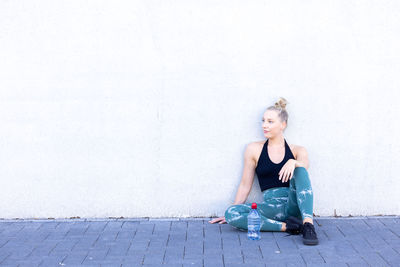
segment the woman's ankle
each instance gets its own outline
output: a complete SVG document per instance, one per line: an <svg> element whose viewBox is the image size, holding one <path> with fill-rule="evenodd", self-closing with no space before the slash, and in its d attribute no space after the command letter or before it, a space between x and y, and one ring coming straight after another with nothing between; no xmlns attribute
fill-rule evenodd
<svg viewBox="0 0 400 267"><path fill-rule="evenodd" d="M313 219L311 218L307 218L309 217L305 218L303 221L303 224L307 222L311 223L312 225L313 223Z"/></svg>

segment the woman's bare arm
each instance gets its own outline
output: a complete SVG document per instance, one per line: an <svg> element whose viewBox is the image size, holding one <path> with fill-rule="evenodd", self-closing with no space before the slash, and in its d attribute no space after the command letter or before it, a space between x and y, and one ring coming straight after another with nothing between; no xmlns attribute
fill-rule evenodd
<svg viewBox="0 0 400 267"><path fill-rule="evenodd" d="M256 145L255 143L251 143L247 145L244 156L244 166L242 178L240 183L238 189L233 205L245 203L246 200L251 190L254 178L256 165L254 158L255 153L256 149Z"/></svg>
<svg viewBox="0 0 400 267"><path fill-rule="evenodd" d="M240 204L245 202L250 192L253 183L256 165L254 158L255 153L257 147L255 143L251 143L247 145L244 156L244 168L242 177L233 205ZM219 224L227 223L223 215L222 217L216 218L208 222L213 223L219 222Z"/></svg>
<svg viewBox="0 0 400 267"><path fill-rule="evenodd" d="M309 163L307 150L305 148L301 146L297 146L296 151L296 162L295 167L303 167L307 169L309 168Z"/></svg>

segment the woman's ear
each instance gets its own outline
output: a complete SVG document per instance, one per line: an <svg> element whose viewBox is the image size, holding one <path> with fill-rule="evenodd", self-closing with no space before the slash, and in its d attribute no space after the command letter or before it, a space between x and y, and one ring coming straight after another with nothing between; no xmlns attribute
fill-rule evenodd
<svg viewBox="0 0 400 267"><path fill-rule="evenodd" d="M286 129L287 123L284 121L282 124L282 131L284 131Z"/></svg>

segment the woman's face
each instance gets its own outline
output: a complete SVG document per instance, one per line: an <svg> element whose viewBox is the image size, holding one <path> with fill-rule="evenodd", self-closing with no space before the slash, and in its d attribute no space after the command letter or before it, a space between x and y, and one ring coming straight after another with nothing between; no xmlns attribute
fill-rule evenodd
<svg viewBox="0 0 400 267"><path fill-rule="evenodd" d="M278 135L282 134L286 126L285 122L282 123L278 115L277 111L271 110L267 110L264 114L264 116L262 120L262 125L265 137L268 138L274 137Z"/></svg>

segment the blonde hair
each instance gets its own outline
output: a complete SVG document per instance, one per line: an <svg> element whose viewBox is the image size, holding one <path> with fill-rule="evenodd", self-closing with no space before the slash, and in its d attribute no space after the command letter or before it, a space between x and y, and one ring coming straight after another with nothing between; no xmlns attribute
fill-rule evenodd
<svg viewBox="0 0 400 267"><path fill-rule="evenodd" d="M285 98L281 97L280 97L276 103L272 106L268 107L267 110L273 110L277 111L279 117L282 122L286 122L287 123L288 118L288 114L286 110L286 106L288 103L288 102Z"/></svg>

